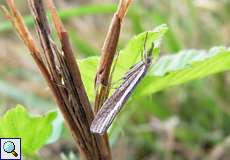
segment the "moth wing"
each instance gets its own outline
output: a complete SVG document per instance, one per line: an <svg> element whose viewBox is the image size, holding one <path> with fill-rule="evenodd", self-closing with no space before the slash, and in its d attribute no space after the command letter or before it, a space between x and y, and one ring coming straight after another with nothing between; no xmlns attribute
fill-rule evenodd
<svg viewBox="0 0 230 160"><path fill-rule="evenodd" d="M111 124L112 122L118 114L126 101L127 101L133 90L139 82L141 78L142 78L146 71L144 64L142 68L141 68L137 71L125 81L128 81L122 84L113 94L111 97L106 100L102 107L99 111L95 117L95 118L92 123L90 128L91 132L95 133L104 134Z"/></svg>

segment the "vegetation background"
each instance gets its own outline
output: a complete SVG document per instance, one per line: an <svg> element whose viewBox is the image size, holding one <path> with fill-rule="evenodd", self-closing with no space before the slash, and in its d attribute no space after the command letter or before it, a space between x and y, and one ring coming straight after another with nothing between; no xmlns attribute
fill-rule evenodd
<svg viewBox="0 0 230 160"><path fill-rule="evenodd" d="M230 104L230 76L229 72L224 72L202 79L191 81L183 85L168 88L168 89L143 97L135 99L131 99L114 124L109 133L113 156L118 160L155 160L168 159L178 160L219 159L229 159L228 147L230 146ZM118 48L123 48L127 43L131 37L146 30L150 30L159 25L165 23L168 25L169 29L163 41L161 48L161 55L175 54L183 49L209 49L215 46L229 46L230 42L230 0L135 0L124 22ZM23 44L18 38L4 18L0 14L0 107L1 105L0 114L17 104L21 104L26 107L31 113L38 114L58 109L52 98L46 85L32 59ZM66 27L71 37L72 44L78 59L82 59L92 56L99 55L112 15L115 10L117 1L107 0L55 0L56 6L60 9L60 13ZM60 114L56 120L56 126L53 134L54 138L53 143L46 145L39 152L38 159L69 160L78 159L78 154L71 137L63 124ZM16 2L31 27L31 31L35 34L31 21L28 17L29 11L25 0L17 0ZM1 0L0 4L6 3Z"/></svg>

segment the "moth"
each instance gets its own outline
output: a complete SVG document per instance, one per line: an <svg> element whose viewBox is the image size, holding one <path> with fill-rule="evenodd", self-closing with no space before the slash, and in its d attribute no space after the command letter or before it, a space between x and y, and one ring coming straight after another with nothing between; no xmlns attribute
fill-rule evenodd
<svg viewBox="0 0 230 160"><path fill-rule="evenodd" d="M123 77L123 81L124 80L121 84L115 91L104 103L101 108L96 115L92 123L90 128L91 132L100 134L104 134L120 111L124 105L127 101L131 94L139 83L144 77L146 74L152 63L153 53L154 47L154 43L152 43L151 47L147 52L145 46L147 38L148 32L147 33L145 38L144 47L144 54L141 56L143 57L141 61L140 61L134 65L127 71Z"/></svg>

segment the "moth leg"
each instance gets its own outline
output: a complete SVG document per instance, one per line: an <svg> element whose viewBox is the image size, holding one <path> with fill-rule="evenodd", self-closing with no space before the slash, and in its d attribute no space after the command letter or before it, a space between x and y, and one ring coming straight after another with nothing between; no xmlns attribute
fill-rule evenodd
<svg viewBox="0 0 230 160"><path fill-rule="evenodd" d="M112 68L111 72L110 76L111 74L110 78L112 79L112 76L115 70L116 65L118 60L119 54L119 52L117 52L115 59L114 64Z"/></svg>
<svg viewBox="0 0 230 160"><path fill-rule="evenodd" d="M109 89L116 90L120 87L116 86L114 87L112 87Z"/></svg>
<svg viewBox="0 0 230 160"><path fill-rule="evenodd" d="M119 82L123 81L125 77L121 77L123 78L120 78L117 80L113 82L110 82L110 85L111 89L117 88L118 87L113 87L117 84L119 84Z"/></svg>
<svg viewBox="0 0 230 160"><path fill-rule="evenodd" d="M117 80L114 82L109 83L111 84L111 86L116 84L125 79L123 78L121 78Z"/></svg>
<svg viewBox="0 0 230 160"><path fill-rule="evenodd" d="M119 52L117 52L114 63L112 67L112 68L109 79L109 85L108 90L112 89L111 88L111 85L113 85L112 80L112 79L115 69L118 59L119 55ZM120 79L119 80L120 82Z"/></svg>

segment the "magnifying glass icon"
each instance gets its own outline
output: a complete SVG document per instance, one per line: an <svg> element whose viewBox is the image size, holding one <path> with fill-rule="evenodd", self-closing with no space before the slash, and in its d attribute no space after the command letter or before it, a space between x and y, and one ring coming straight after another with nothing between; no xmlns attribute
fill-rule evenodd
<svg viewBox="0 0 230 160"><path fill-rule="evenodd" d="M10 153L14 156L17 157L18 155L16 151L15 150L15 146L13 142L9 141L5 142L3 145L3 149L6 153Z"/></svg>

